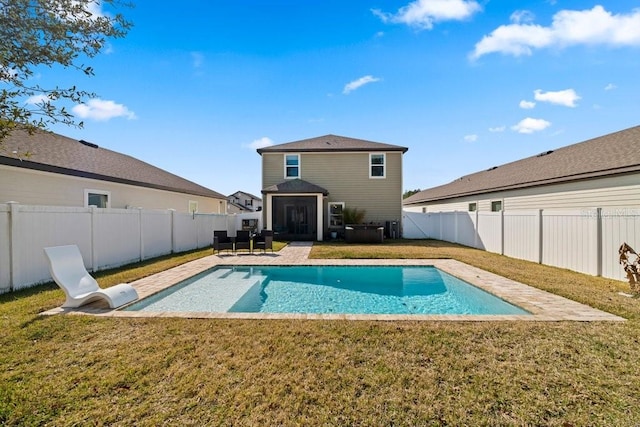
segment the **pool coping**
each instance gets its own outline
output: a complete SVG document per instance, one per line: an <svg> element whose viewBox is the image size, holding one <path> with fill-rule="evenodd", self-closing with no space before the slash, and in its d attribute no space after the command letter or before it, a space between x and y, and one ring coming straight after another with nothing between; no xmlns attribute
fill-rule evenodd
<svg viewBox="0 0 640 427"><path fill-rule="evenodd" d="M92 315L104 317L153 318L161 317L223 319L300 319L317 320L448 321L625 321L626 319L589 306L489 272L453 259L313 259L307 258L312 246L311 242L294 242L276 253L256 254L248 253L213 255L198 259L170 269L138 280L131 283L138 293L140 300L163 290L179 282L216 266L261 265L336 266L433 266L528 311L530 315L402 315L380 314L313 314L291 313L235 313L122 311L123 306L118 309L111 309L103 302L97 302L78 308L64 308L60 307L40 313L46 315L69 313Z"/></svg>

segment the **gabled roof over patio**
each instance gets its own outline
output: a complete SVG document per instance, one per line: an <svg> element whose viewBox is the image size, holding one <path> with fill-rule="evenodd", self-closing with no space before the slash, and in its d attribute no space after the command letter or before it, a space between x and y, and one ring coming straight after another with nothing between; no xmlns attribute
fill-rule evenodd
<svg viewBox="0 0 640 427"><path fill-rule="evenodd" d="M532 187L640 172L640 125L579 143L543 152L537 155L464 176L450 183L421 191L404 200L403 205L409 205L450 199L457 197L476 195L492 192Z"/></svg>
<svg viewBox="0 0 640 427"><path fill-rule="evenodd" d="M386 152L395 151L406 152L409 148L400 146L340 136L330 134L323 136L261 148L256 151L260 154L264 153L293 152L346 152L361 151L370 152L375 151Z"/></svg>
<svg viewBox="0 0 640 427"><path fill-rule="evenodd" d="M263 194L277 193L282 194L317 194L321 193L325 196L329 194L327 190L319 186L300 179L291 179L268 187L262 190Z"/></svg>

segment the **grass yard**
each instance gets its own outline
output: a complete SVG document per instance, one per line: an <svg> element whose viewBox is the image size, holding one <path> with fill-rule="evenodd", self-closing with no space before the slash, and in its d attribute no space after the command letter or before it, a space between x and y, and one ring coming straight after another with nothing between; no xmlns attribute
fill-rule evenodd
<svg viewBox="0 0 640 427"><path fill-rule="evenodd" d="M440 425L640 426L640 300L619 295L628 285L436 241L393 241L380 245L316 244L311 256L317 258L452 258L628 318L627 322L595 323L561 322L427 322L247 320L146 318L103 318L84 316L41 316L37 315L64 302L63 292L53 285L45 285L0 297L0 425L151 425ZM211 253L203 250L95 275L102 286L136 279Z"/></svg>

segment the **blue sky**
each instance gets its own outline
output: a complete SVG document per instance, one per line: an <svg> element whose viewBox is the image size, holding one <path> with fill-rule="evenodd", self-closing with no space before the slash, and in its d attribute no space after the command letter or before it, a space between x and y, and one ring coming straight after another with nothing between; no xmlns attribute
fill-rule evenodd
<svg viewBox="0 0 640 427"><path fill-rule="evenodd" d="M255 149L266 144L278 144L328 134L334 134L410 147L404 158L404 189L423 189L453 181L462 175L640 124L640 1L500 1L443 0L401 1L360 0L338 1L218 1L196 0L180 3L139 0L133 9L121 10L134 26L125 38L111 41L106 51L90 61L96 75L89 78L71 70L40 69L40 84L74 84L99 95L82 106L70 106L85 125L83 129L54 126L53 131L78 139L84 139L140 159L227 195L239 190L261 195L260 157Z"/></svg>

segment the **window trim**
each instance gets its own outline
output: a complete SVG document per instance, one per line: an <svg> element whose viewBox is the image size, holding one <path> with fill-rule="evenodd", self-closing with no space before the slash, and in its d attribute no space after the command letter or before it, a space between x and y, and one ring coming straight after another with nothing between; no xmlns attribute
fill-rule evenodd
<svg viewBox="0 0 640 427"><path fill-rule="evenodd" d="M299 179L301 176L301 155L298 153L284 153L283 159L284 167L284 179ZM297 167L298 172L297 176L288 176L287 171L289 167L293 167L295 166L291 166L287 165L287 157L289 156L296 156L297 158L297 164L295 167Z"/></svg>
<svg viewBox="0 0 640 427"><path fill-rule="evenodd" d="M502 200L493 200L490 202L490 206L491 212L499 212L503 210L504 209L503 202ZM495 210L494 208L496 203L497 205L499 202L499 209Z"/></svg>
<svg viewBox="0 0 640 427"><path fill-rule="evenodd" d="M369 153L369 179L386 179L386 153L381 153L377 152L375 153ZM382 166L382 176L372 174L373 168L374 166L378 167ZM382 164L373 164L372 160L374 156L382 156Z"/></svg>
<svg viewBox="0 0 640 427"><path fill-rule="evenodd" d="M109 191L103 190L89 189L85 189L84 192L84 207L96 206L94 205L89 205L89 195L92 194L104 196L106 196L107 199L105 208L107 208L107 209L111 207L111 192Z"/></svg>
<svg viewBox="0 0 640 427"><path fill-rule="evenodd" d="M478 209L478 203L476 202L469 202L468 205L468 212L476 212Z"/></svg>

